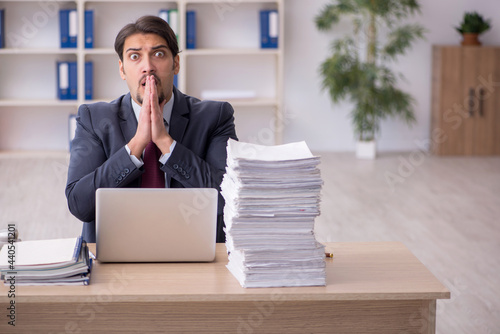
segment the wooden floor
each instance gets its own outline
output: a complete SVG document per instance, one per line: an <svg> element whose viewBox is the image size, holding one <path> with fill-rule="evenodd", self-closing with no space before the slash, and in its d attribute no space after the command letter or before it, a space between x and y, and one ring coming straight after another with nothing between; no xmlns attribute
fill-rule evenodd
<svg viewBox="0 0 500 334"><path fill-rule="evenodd" d="M356 160L351 153L323 153L321 167L324 184L321 216L317 219L316 232L319 241L402 241L452 293L451 300L442 300L437 302L437 333L500 333L500 157L474 158L440 158L417 152L384 154L373 161ZM69 214L64 194L68 155L57 153L45 155L37 153L28 158L25 154L0 153L0 228L5 228L8 223L15 223L23 240L44 239L75 236L80 232L81 224Z"/></svg>

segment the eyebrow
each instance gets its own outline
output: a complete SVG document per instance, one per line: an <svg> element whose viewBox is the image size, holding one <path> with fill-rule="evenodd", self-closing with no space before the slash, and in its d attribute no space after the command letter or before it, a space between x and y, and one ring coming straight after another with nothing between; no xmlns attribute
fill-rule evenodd
<svg viewBox="0 0 500 334"><path fill-rule="evenodd" d="M152 50L156 50L159 49L164 48L168 49L168 46L163 44L159 45L152 47ZM143 49L141 48L129 48L124 52L135 51L139 51Z"/></svg>

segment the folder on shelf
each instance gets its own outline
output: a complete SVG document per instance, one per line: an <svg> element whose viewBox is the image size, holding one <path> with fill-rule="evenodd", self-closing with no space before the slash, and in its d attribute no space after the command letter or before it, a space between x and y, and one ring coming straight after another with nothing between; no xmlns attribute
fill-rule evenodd
<svg viewBox="0 0 500 334"><path fill-rule="evenodd" d="M158 16L168 23L168 16L169 10L167 9L161 9L159 12Z"/></svg>
<svg viewBox="0 0 500 334"><path fill-rule="evenodd" d="M93 63L91 62L86 62L85 65L85 99L88 100L92 100L93 98Z"/></svg>
<svg viewBox="0 0 500 334"><path fill-rule="evenodd" d="M70 62L64 61L62 62L57 62L57 95L58 99L63 100L77 100L77 62Z"/></svg>
<svg viewBox="0 0 500 334"><path fill-rule="evenodd" d="M94 11L92 10L86 10L85 13L85 48L93 48L94 46Z"/></svg>
<svg viewBox="0 0 500 334"><path fill-rule="evenodd" d="M161 9L159 12L158 16L168 23L171 28L174 32L177 38L178 38L178 33L179 29L178 24L178 10L176 9Z"/></svg>
<svg viewBox="0 0 500 334"><path fill-rule="evenodd" d="M61 48L76 48L77 46L78 23L77 16L77 11L73 9L69 10L67 9L63 9L59 11L60 25L60 42Z"/></svg>
<svg viewBox="0 0 500 334"><path fill-rule="evenodd" d="M168 13L168 22L170 26L174 32L178 40L179 36L179 32L178 15L178 10L176 9L170 9Z"/></svg>
<svg viewBox="0 0 500 334"><path fill-rule="evenodd" d="M187 11L186 16L186 45L187 49L196 49L196 12L194 11Z"/></svg>
<svg viewBox="0 0 500 334"><path fill-rule="evenodd" d="M4 9L0 9L0 48L4 48L5 46L5 11Z"/></svg>
<svg viewBox="0 0 500 334"><path fill-rule="evenodd" d="M69 62L69 97L68 99L72 100L76 100L77 98L77 91L78 93L77 84L78 86L77 79L77 63L75 62Z"/></svg>
<svg viewBox="0 0 500 334"><path fill-rule="evenodd" d="M261 10L260 13L260 22L261 48L278 48L279 30L279 19L277 10Z"/></svg>
<svg viewBox="0 0 500 334"><path fill-rule="evenodd" d="M175 87L178 87L178 75L174 75L173 84Z"/></svg>
<svg viewBox="0 0 500 334"><path fill-rule="evenodd" d="M57 62L57 95L58 99L62 100L66 100L69 99L69 63L67 62Z"/></svg>

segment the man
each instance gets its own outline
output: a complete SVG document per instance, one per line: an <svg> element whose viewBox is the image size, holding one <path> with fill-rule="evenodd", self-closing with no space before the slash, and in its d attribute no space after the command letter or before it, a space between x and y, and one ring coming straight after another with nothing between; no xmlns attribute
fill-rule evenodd
<svg viewBox="0 0 500 334"><path fill-rule="evenodd" d="M75 137L72 143L66 190L66 195L71 213L84 222L82 236L88 242L95 242L95 193L98 188L127 187L152 187L151 177L146 175L159 169L155 166L150 168L144 165L147 152L159 151L154 165L160 166L160 185L175 188L219 188L226 167L226 146L229 138L236 139L233 110L229 103L199 100L183 94L173 86L174 75L179 72L179 51L175 34L165 21L155 16L143 16L134 23L126 25L118 34L115 41L115 49L119 57L119 68L122 79L126 81L130 92L109 103L98 103L79 106ZM225 242L222 217L223 199L219 194L217 230L217 242Z"/></svg>

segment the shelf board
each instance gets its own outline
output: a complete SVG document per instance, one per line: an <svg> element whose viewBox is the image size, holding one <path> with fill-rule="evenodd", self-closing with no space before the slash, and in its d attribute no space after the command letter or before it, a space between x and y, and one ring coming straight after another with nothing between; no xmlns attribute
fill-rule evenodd
<svg viewBox="0 0 500 334"><path fill-rule="evenodd" d="M45 54L49 55L52 54L56 55L65 54L72 54L76 55L78 51L76 48L70 48L66 49L62 48L4 48L0 50L0 55L36 55Z"/></svg>
<svg viewBox="0 0 500 334"><path fill-rule="evenodd" d="M220 49L216 48L212 49L188 49L181 52L188 56L194 56L217 55L278 55L281 51L278 49L271 49L249 48Z"/></svg>
<svg viewBox="0 0 500 334"><path fill-rule="evenodd" d="M0 107L78 107L78 100L58 100L54 99L40 100L14 100L7 99L3 100L0 100Z"/></svg>
<svg viewBox="0 0 500 334"><path fill-rule="evenodd" d="M144 3L183 3L187 4L206 3L217 3L217 0L172 0L168 1L164 0L145 0ZM88 3L98 3L127 2L132 2L136 3L138 0L83 0L83 2ZM236 1L232 0L237 3L276 3L278 0L238 0ZM20 0L23 1L29 1L36 2L35 0ZM232 2L228 1L228 3L229 4Z"/></svg>
<svg viewBox="0 0 500 334"><path fill-rule="evenodd" d="M181 0L178 2L183 2L187 4L206 3L212 4L221 3L225 3L225 5L231 5L235 6L241 3L276 3L279 1L275 0L245 0L229 1L221 2L223 1L205 0Z"/></svg>
<svg viewBox="0 0 500 334"><path fill-rule="evenodd" d="M116 55L116 53L114 49L112 48L87 48L89 49L84 49L84 53L88 55Z"/></svg>
<svg viewBox="0 0 500 334"><path fill-rule="evenodd" d="M278 103L276 99L274 98L257 98L253 99L231 99L223 100L228 102L234 107L277 107Z"/></svg>

